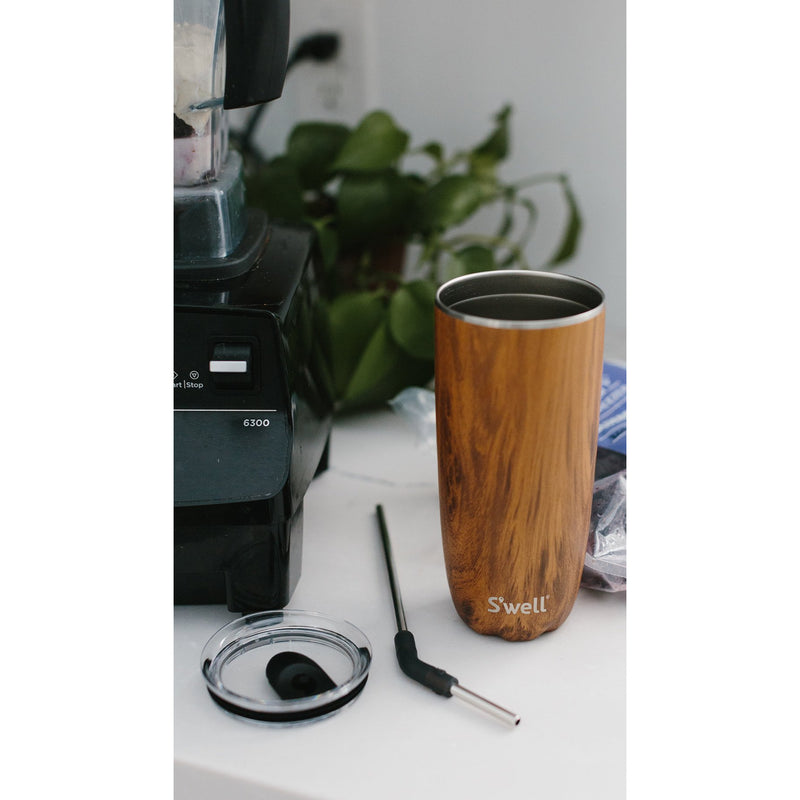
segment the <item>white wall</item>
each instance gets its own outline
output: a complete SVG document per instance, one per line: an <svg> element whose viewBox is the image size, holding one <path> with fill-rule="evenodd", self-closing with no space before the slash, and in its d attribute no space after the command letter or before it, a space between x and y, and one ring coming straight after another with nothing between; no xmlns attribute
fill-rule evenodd
<svg viewBox="0 0 800 800"><path fill-rule="evenodd" d="M344 0L295 0L292 7L294 38L329 22L332 6L358 6L366 41L349 48L345 39L337 68L346 82L348 69L364 70L363 83L352 95L347 83L338 110L322 109L318 116L354 122L366 109L385 107L410 134L415 145L434 138L450 149L475 145L490 129L492 115L506 102L513 104L511 155L501 175L510 180L544 172L565 171L571 178L585 223L580 251L562 270L600 284L608 296L608 341L610 354L624 358L625 299L625 0ZM281 149L298 107L308 108L307 102L301 103L303 71L322 68L302 65L288 78L283 97L270 108L258 139L271 152ZM529 250L530 261L540 264L555 241L563 211L556 191L543 191L534 196L542 213L540 228Z"/></svg>

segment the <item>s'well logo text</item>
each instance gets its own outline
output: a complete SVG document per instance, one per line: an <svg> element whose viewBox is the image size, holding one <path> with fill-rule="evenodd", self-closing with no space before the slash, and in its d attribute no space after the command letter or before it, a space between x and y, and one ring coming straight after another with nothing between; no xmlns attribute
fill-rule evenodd
<svg viewBox="0 0 800 800"><path fill-rule="evenodd" d="M505 602L505 598L494 596L488 598L488 613L498 613L503 610L508 615L520 613L523 614L531 614L546 613L545 601L550 599L550 594L533 598L532 602L513 603Z"/></svg>

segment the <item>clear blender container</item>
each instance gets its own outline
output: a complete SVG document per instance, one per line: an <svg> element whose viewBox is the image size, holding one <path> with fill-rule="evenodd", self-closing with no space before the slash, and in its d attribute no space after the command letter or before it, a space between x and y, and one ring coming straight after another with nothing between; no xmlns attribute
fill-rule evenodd
<svg viewBox="0 0 800 800"><path fill-rule="evenodd" d="M224 7L220 0L174 0L174 186L197 186L217 179L227 156L227 124L223 108L225 81L225 34Z"/></svg>
<svg viewBox="0 0 800 800"><path fill-rule="evenodd" d="M241 158L238 153L228 152L227 116L224 110L226 71L226 33L224 0L174 0L174 196L175 216L174 256L177 261L225 258L232 254L243 239L247 222Z"/></svg>
<svg viewBox="0 0 800 800"><path fill-rule="evenodd" d="M281 96L288 54L289 0L174 0L174 253L176 268L202 260L227 259L243 243L248 224L241 156L228 148L228 130L225 109L242 108L267 102Z"/></svg>

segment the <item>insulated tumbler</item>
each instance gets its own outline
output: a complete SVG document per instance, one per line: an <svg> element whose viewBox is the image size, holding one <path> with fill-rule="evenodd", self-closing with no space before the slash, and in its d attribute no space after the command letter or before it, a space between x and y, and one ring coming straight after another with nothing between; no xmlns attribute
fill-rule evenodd
<svg viewBox="0 0 800 800"><path fill-rule="evenodd" d="M435 390L440 509L444 557L451 595L458 614L473 630L511 640L529 640L558 627L568 617L579 588L590 525L602 371L605 308L603 292L587 281L561 274L518 270L501 270L468 275L446 282L437 292L435 306Z"/></svg>

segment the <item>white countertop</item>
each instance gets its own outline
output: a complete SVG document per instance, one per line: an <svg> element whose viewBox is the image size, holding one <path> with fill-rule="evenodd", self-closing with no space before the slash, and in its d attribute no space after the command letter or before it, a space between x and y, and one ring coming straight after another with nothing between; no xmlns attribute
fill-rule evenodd
<svg viewBox="0 0 800 800"><path fill-rule="evenodd" d="M421 444L406 422L387 409L338 420L333 429L329 470L314 481L306 496L301 579L288 607L316 611L355 623L371 640L373 660L367 685L356 701L328 719L297 727L266 727L227 715L208 696L200 670L200 650L217 628L238 617L221 606L175 607L175 800L234 800L299 798L354 800L361 798L524 798L618 800L625 795L625 595L581 589L573 611L562 627L531 642L515 643L475 634L458 618L449 597L440 539L435 452ZM396 662L393 643L395 620L374 508L384 505L408 626L415 636L420 658L455 675L461 684L522 715L521 725L510 729L452 699L440 697L404 676Z"/></svg>

